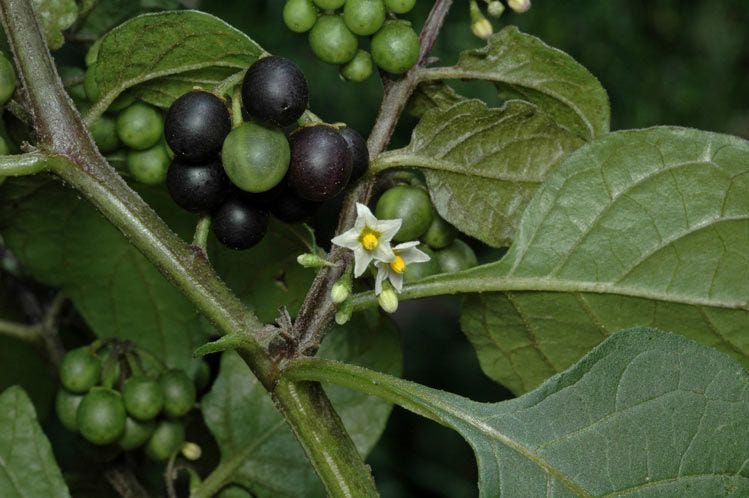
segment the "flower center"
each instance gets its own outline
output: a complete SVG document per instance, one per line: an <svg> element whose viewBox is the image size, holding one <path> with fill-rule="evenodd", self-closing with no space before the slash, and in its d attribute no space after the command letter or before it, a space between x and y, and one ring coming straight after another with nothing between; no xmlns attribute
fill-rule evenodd
<svg viewBox="0 0 749 498"><path fill-rule="evenodd" d="M379 233L372 230L367 226L362 232L359 238L359 240L364 249L368 251L372 251L378 247L379 243Z"/></svg>
<svg viewBox="0 0 749 498"><path fill-rule="evenodd" d="M394 260L389 263L390 268L396 273L401 274L405 272L406 266L405 262L401 256L396 255Z"/></svg>

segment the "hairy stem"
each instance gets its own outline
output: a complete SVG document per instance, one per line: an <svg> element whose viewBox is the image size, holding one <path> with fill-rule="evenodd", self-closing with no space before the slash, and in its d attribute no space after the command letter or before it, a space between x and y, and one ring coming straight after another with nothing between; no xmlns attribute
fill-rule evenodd
<svg viewBox="0 0 749 498"><path fill-rule="evenodd" d="M386 149L402 113L409 99L419 82L419 72L422 71L428 54L444 22L446 16L452 4L452 0L437 0L434 5L420 35L421 46L419 63L400 79L396 81L384 78L385 91L378 115L367 142L370 155L374 159ZM328 259L337 266L323 268L317 274L300 310L291 334L298 343L291 356L311 355L316 352L323 337L335 316L335 307L330 298L330 292L334 283L346 272L350 270L352 259L352 251L334 246ZM337 233L344 231L353 225L356 215L356 202L368 204L373 192L374 180L371 176L361 180L345 201L339 218Z"/></svg>
<svg viewBox="0 0 749 498"><path fill-rule="evenodd" d="M262 328L262 324L223 283L202 254L194 250L177 236L103 158L60 81L34 14L30 0L0 0L0 17L17 64L18 74L28 99L28 106L39 141L39 150L49 155L49 168L96 206L107 219L114 225L224 334L256 332ZM332 408L320 387L309 383L293 386L282 383L274 400L299 439L331 496L356 496L345 493L345 489L363 490L358 496L375 496L376 492L371 475L337 417L331 417ZM272 395L276 385L277 370L266 351L255 339L246 343L241 355L258 379Z"/></svg>

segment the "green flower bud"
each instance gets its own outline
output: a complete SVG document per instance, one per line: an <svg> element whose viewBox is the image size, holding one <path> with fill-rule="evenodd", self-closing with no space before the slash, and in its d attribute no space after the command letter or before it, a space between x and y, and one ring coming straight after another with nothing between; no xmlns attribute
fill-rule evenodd
<svg viewBox="0 0 749 498"><path fill-rule="evenodd" d="M517 13L523 13L529 10L531 6L531 0L508 0L508 5L511 9Z"/></svg>
<svg viewBox="0 0 749 498"><path fill-rule="evenodd" d="M504 5L500 1L496 0L493 0L488 3L487 11L489 15L495 18L499 18L503 13L505 9Z"/></svg>
<svg viewBox="0 0 749 498"><path fill-rule="evenodd" d="M331 293L331 299L333 303L338 304L342 303L348 299L351 293L352 287L352 282L350 274L346 273L339 279L335 282L332 288Z"/></svg>
<svg viewBox="0 0 749 498"><path fill-rule="evenodd" d="M301 254L297 257L297 262L302 266L306 268L320 268L324 266L333 266L323 258L315 254L309 253L305 253Z"/></svg>
<svg viewBox="0 0 749 498"><path fill-rule="evenodd" d="M349 321L352 315L353 311L353 301L350 297L342 302L337 311L335 315L335 320L338 325L343 325Z"/></svg>
<svg viewBox="0 0 749 498"><path fill-rule="evenodd" d="M397 310L399 302L398 301L398 297L396 292L388 282L383 282L383 288L382 292L378 296L378 301L380 306L385 312L389 313L393 313Z"/></svg>
<svg viewBox="0 0 749 498"><path fill-rule="evenodd" d="M200 446L194 443L190 442L185 442L182 447L181 450L182 455L187 459L193 461L198 460L202 454L202 450Z"/></svg>

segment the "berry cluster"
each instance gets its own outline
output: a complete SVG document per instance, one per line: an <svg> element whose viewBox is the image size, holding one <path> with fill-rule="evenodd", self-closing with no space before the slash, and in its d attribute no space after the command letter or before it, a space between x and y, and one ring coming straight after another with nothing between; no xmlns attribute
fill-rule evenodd
<svg viewBox="0 0 749 498"><path fill-rule="evenodd" d="M63 358L59 371L61 385L56 398L56 413L63 426L73 432L78 432L88 441L96 445L112 445L127 451L143 447L147 456L155 461L165 461L185 444L184 416L193 408L196 400L196 385L183 370L165 368L150 355L126 342L108 340L69 351Z"/></svg>
<svg viewBox="0 0 749 498"><path fill-rule="evenodd" d="M324 62L340 65L340 73L346 80L360 82L369 78L373 71L373 61L381 70L394 74L402 74L415 65L418 60L420 46L418 36L407 21L394 19L396 14L405 14L413 8L416 0L287 0L283 10L283 20L290 30L299 33L309 32L309 44L313 53ZM358 36L371 37L371 53L359 48ZM342 14L335 13L342 7ZM386 20L389 11L391 19Z"/></svg>
<svg viewBox="0 0 749 498"><path fill-rule="evenodd" d="M190 212L211 213L213 232L221 243L233 249L246 249L258 243L266 232L270 213L283 222L293 223L303 221L313 215L319 204L336 196L351 182L362 176L368 167L369 155L363 137L353 129L320 124L298 128L287 137L283 129L293 126L305 111L308 101L308 85L300 69L291 60L270 55L255 62L247 71L241 86L241 99L244 111L251 120L235 123L233 130L231 116L223 100L207 91L193 91L178 98L167 111L164 128L166 141L175 155L165 180L173 201Z"/></svg>
<svg viewBox="0 0 749 498"><path fill-rule="evenodd" d="M396 243L419 239L423 244L418 248L431 257L428 261L410 264L403 275L407 284L438 273L449 273L464 270L477 265L477 258L470 246L457 237L458 233L456 229L436 213L426 189L418 177L409 175L408 183L396 185L389 188L378 198L374 214L381 219L403 219L400 228L393 238Z"/></svg>

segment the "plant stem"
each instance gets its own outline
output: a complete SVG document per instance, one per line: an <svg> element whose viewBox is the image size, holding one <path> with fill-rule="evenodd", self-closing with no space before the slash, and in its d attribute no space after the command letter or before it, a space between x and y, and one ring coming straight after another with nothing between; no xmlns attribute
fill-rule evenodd
<svg viewBox="0 0 749 498"><path fill-rule="evenodd" d="M452 0L437 0L434 5L426 21L420 36L421 47L419 63L399 80L395 81L385 78L384 83L384 95L377 118L367 142L370 155L375 160L386 148L409 99L419 82L419 73L423 68L428 54L444 22L446 16L452 4ZM318 272L300 309L291 334L298 343L290 356L311 355L318 351L319 345L335 314L335 306L329 297L332 286L351 265L353 255L350 250L334 246L328 259L337 266L323 268ZM340 214L337 233L344 231L353 225L356 215L356 202L368 203L373 193L374 180L371 176L361 180L345 201Z"/></svg>
<svg viewBox="0 0 749 498"><path fill-rule="evenodd" d="M30 343L36 343L41 339L42 331L40 325L31 325L5 320L0 320L0 334L18 339Z"/></svg>
<svg viewBox="0 0 749 498"><path fill-rule="evenodd" d="M0 177L30 175L44 171L47 167L47 155L37 151L16 155L0 155Z"/></svg>
<svg viewBox="0 0 749 498"><path fill-rule="evenodd" d="M207 240L210 232L211 218L208 214L200 218L196 226L192 246L201 250L205 256L207 254Z"/></svg>
<svg viewBox="0 0 749 498"><path fill-rule="evenodd" d="M79 191L115 226L224 334L255 332L262 328L262 323L241 302L221 280L204 257L198 257L188 244L180 239L102 157L69 96L65 92L49 53L29 0L0 0L0 18L15 59L19 77L28 98L30 111L39 142L40 151L48 153L50 170ZM275 403L299 438L315 468L332 496L349 496L340 490L351 489L363 496L377 496L370 472L338 419L319 385L308 383L293 387L282 382L277 395L273 393L278 371L267 352L253 339L240 353L256 377L273 396Z"/></svg>

